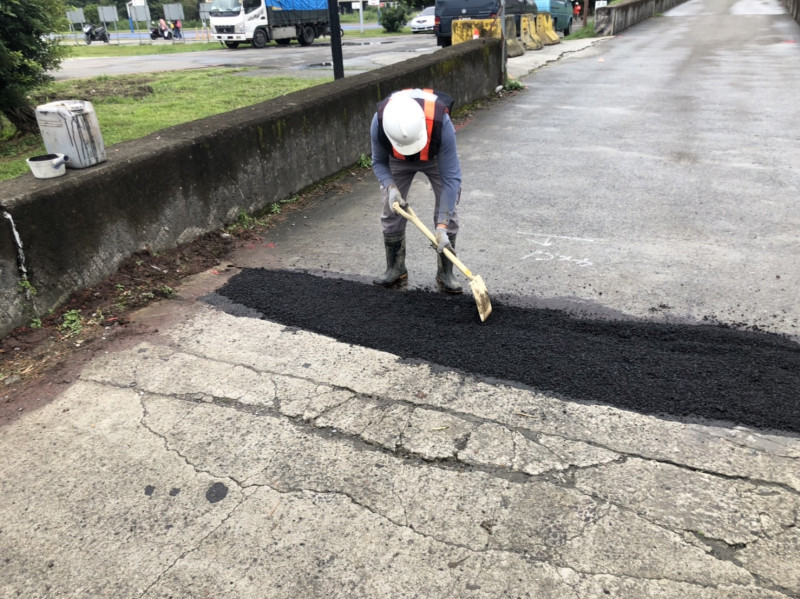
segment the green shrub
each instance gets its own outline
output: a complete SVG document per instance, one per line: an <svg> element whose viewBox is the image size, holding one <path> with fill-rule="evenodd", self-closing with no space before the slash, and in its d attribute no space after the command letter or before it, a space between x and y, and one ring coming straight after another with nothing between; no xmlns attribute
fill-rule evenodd
<svg viewBox="0 0 800 599"><path fill-rule="evenodd" d="M394 6L385 8L381 11L380 18L380 24L386 32L391 33L399 32L405 25L412 12L409 6L404 2L397 2Z"/></svg>

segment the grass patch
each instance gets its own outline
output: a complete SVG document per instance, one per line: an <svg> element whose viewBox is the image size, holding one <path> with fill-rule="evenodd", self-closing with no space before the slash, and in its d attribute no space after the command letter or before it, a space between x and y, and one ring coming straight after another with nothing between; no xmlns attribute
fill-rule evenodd
<svg viewBox="0 0 800 599"><path fill-rule="evenodd" d="M412 35L411 29L408 27L403 27L400 31L389 33L381 27L374 27L370 29L366 28L366 22L363 34L358 30L345 30L345 34L342 39L344 43L354 39L379 38L392 37L406 35Z"/></svg>
<svg viewBox="0 0 800 599"><path fill-rule="evenodd" d="M587 25L575 31L568 36L566 36L562 39L569 40L573 40L591 38L596 37L594 26L594 20L595 19L591 18L587 20Z"/></svg>
<svg viewBox="0 0 800 599"><path fill-rule="evenodd" d="M32 97L32 104L37 105L59 100L82 100L92 102L106 147L128 140L140 138L168 127L258 103L332 80L332 77L309 79L282 77L245 77L250 68L212 68L160 73L114 76L101 76L96 78L55 82L38 90ZM15 130L7 121L0 121L0 180L8 180L28 172L25 158L46 152L40 135L14 136Z"/></svg>

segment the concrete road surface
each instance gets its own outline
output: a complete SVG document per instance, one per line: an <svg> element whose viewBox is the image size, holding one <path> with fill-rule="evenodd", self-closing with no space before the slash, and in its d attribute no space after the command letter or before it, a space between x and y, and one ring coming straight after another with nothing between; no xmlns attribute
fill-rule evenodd
<svg viewBox="0 0 800 599"><path fill-rule="evenodd" d="M735 422L649 414L553 393L351 343L219 305L217 290L245 267L292 269L368 283L383 267L376 182L369 176L345 181L333 196L292 214L263 240L182 287L177 300L155 304L135 316L137 335L112 343L79 374L0 429L0 597L547 598L781 599L800 596L800 441L792 427L762 430ZM800 28L775 1L691 0L612 39L551 50L561 59L537 69L533 52L509 63L528 89L479 112L457 132L464 177L459 256L486 280L499 316L506 305L531 310L559 308L571 315L690 326L715 321L785 336L789 358L798 354L800 137L796 100L800 95ZM409 289L432 289L436 259L415 231L408 231ZM409 199L424 219L430 220L430 188L418 180ZM798 403L788 401L781 409L794 418ZM404 335L402 321L388 337Z"/></svg>

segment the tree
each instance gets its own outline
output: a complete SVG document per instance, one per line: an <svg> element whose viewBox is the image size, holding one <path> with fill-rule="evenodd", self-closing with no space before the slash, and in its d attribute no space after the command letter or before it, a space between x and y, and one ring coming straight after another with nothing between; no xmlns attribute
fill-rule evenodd
<svg viewBox="0 0 800 599"><path fill-rule="evenodd" d="M38 132L35 109L31 104L28 95L31 90L51 79L47 72L58 67L67 50L55 39L51 39L50 34L66 27L64 6L61 0L0 0L0 110L17 130L18 134Z"/></svg>

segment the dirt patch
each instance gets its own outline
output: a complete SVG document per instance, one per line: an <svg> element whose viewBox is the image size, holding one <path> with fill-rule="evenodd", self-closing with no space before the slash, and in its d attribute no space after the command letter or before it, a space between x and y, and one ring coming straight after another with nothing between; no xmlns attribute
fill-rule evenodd
<svg viewBox="0 0 800 599"><path fill-rule="evenodd" d="M129 333L129 313L157 300L172 297L185 278L214 266L236 245L234 236L223 237L217 232L205 235L188 244L169 252L155 255L146 252L138 253L125 261L116 273L99 284L76 293L59 309L41 319L41 324L18 328L0 340L0 422L29 406L31 402L48 399L58 386L72 381L75 373L110 339ZM43 390L42 385L49 387L49 391Z"/></svg>
<svg viewBox="0 0 800 599"><path fill-rule="evenodd" d="M84 364L111 341L127 335L138 335L142 330L131 326L130 317L131 313L156 301L172 299L186 278L218 266L237 249L262 238L264 234L306 203L341 193L351 185L350 177L368 175L365 167L323 183L294 197L272 205L256 215L240 215L238 221L226 229L207 233L186 244L172 250L155 254L147 251L138 252L124 261L116 272L100 283L73 294L64 305L41 319L35 326L19 327L0 340L0 424L17 413L50 398L74 378Z"/></svg>
<svg viewBox="0 0 800 599"><path fill-rule="evenodd" d="M153 93L153 89L148 83L153 80L151 75L123 75L113 77L84 80L75 80L61 84L57 98L51 97L52 93L46 88L35 94L32 100L36 105L57 100L69 100L76 99L92 101L104 100L113 97L141 99Z"/></svg>

